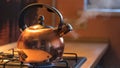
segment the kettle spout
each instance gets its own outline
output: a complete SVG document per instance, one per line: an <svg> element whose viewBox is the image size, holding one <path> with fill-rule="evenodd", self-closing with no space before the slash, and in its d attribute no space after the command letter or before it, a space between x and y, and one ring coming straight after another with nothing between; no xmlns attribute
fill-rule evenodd
<svg viewBox="0 0 120 68"><path fill-rule="evenodd" d="M72 26L69 24L64 23L61 28L62 29L58 29L58 31L57 29L59 36L62 36L73 30Z"/></svg>

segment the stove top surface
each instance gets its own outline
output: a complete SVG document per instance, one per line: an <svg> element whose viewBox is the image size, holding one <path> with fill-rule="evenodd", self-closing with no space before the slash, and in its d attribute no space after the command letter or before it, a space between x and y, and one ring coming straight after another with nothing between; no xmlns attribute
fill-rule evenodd
<svg viewBox="0 0 120 68"><path fill-rule="evenodd" d="M76 53L65 53L63 54L69 55L71 56L63 56L63 60L60 61L56 63L49 63L41 65L40 63L40 65L36 64L33 64L20 62L18 56L13 55L15 56L14 57L10 57L6 58L8 57L2 58L0 58L0 68L78 68L82 66L82 65L86 60L86 58L84 57L78 57Z"/></svg>

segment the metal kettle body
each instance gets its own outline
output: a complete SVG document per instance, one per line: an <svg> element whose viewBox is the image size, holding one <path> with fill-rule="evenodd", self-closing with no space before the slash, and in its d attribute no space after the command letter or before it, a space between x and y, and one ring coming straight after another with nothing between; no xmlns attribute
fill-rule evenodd
<svg viewBox="0 0 120 68"><path fill-rule="evenodd" d="M55 62L61 60L63 52L64 52L64 41L62 36L72 30L72 28L70 24L63 23L63 18L60 12L56 9L47 5L36 3L32 4L31 4L24 8L21 13L20 16L19 22L19 26L22 31L22 32L18 40L17 47L20 59L20 61L24 62L35 63L51 62ZM42 8L43 7L48 8L46 9L50 11L49 12L55 13L59 16L60 20L60 22L58 26L59 27L51 28L53 27L44 26L43 23L43 19L44 19L41 15L41 22L31 26L27 27L25 23L24 22L24 15L26 11L27 10L32 7L32 8L34 7L38 7Z"/></svg>

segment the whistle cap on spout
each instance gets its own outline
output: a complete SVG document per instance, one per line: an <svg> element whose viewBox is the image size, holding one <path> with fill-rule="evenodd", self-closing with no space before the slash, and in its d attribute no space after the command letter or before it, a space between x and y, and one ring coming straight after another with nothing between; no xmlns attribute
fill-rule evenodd
<svg viewBox="0 0 120 68"><path fill-rule="evenodd" d="M59 36L62 36L67 33L73 30L72 26L69 24L64 23L66 24L62 25L62 28L59 30L58 28L58 32Z"/></svg>

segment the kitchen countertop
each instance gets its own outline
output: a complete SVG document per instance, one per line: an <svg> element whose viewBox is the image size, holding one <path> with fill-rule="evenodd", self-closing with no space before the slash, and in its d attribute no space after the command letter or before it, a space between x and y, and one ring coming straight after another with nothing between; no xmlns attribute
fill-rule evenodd
<svg viewBox="0 0 120 68"><path fill-rule="evenodd" d="M93 43L87 42L89 43L82 42L84 43L78 42L66 42L65 44L65 48L64 52L69 53L70 52L79 54L77 55L79 56L88 58L87 59L84 63L81 68L94 68L99 61L105 53L108 47L108 43L102 42L104 43L100 42L102 43ZM8 51L8 49L15 48L16 47L16 43L11 43L9 44L5 44L7 45L0 46L0 52L4 51Z"/></svg>
<svg viewBox="0 0 120 68"><path fill-rule="evenodd" d="M100 60L105 53L108 47L108 43L102 42L104 43L100 42L102 43L97 43L85 42L87 43L83 42L85 43L77 42L66 42L65 47L65 51L63 52L72 52L77 53L77 55L82 57L86 57L87 59L83 64L81 68L94 68Z"/></svg>

